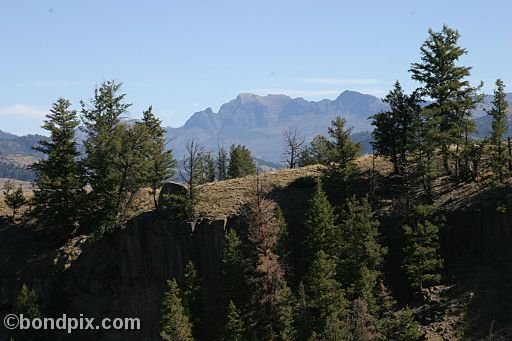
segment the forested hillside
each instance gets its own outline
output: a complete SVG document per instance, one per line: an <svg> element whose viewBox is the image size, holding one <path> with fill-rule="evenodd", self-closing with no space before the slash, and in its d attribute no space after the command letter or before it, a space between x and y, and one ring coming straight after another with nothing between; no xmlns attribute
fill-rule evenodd
<svg viewBox="0 0 512 341"><path fill-rule="evenodd" d="M67 98L56 99L42 125L50 137L38 141L33 150L42 156L30 164L34 174L31 196L21 184L10 181L3 182L4 215L0 221L0 315L19 313L34 319L43 316L123 316L141 319L140 330L78 330L72 331L2 330L0 337L31 340L341 340L508 340L512 334L511 293L508 283L511 278L512 172L512 146L508 137L510 112L503 80L495 80L493 100L484 107L492 128L486 138L477 138L474 114L485 99L481 93L482 85L471 83L471 68L459 60L469 52L459 45L460 32L446 25L438 31L429 30L416 60L404 67L419 87L408 93L397 80L376 109L374 105L364 106L372 128L372 155L361 155L362 144L354 140L351 127L343 116L334 115L319 134L306 138L295 125L281 131L281 142L271 146L280 154L287 169L262 174L250 147L237 141L213 149L192 134L180 140L183 159L178 165L174 149L168 149L168 133L150 105L133 121L123 119L131 106L119 81L104 81L77 110ZM263 121L294 112L289 98L253 98L245 93L222 109L222 122L214 120L216 113L198 114L194 120L209 128L256 126ZM274 111L257 110L261 115L228 116L228 109L267 105L271 100ZM181 183L168 181L177 177Z"/></svg>

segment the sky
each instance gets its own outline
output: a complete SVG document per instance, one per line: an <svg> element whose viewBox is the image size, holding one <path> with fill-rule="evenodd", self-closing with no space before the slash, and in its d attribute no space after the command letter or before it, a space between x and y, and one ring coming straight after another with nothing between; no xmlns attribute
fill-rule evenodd
<svg viewBox="0 0 512 341"><path fill-rule="evenodd" d="M410 77L408 70L411 63L420 61L420 46L427 37L429 28L439 31L445 23L461 33L460 45L469 51L461 60L461 64L473 67L471 80L475 85L481 80L485 82L484 92L491 94L495 79L500 78L512 89L512 70L510 66L512 51L512 2L505 0L472 1L446 0L440 1L394 0L380 1L289 0L201 1L194 0L102 1L54 0L12 1L0 0L0 130L21 134L44 132L40 127L49 108L60 96L69 99L75 109L80 110L80 100L88 100L93 96L94 88L107 79L122 82L127 101L133 103L128 116L136 119L150 104L166 126L180 127L193 113L211 107L214 111L243 91L262 95L281 93L310 100L334 99L343 91L348 89L383 97L398 79L408 92L418 86Z"/></svg>

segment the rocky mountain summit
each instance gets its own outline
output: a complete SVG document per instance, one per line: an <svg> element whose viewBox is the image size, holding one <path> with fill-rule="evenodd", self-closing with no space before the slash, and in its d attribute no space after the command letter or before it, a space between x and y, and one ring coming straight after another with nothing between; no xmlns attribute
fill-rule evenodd
<svg viewBox="0 0 512 341"><path fill-rule="evenodd" d="M349 127L353 127L353 132L368 131L371 127L368 116L387 109L387 105L376 97L353 91L345 91L334 100L308 101L302 98L292 98L285 95L273 95L261 96L248 93L242 93L229 102L222 105L217 113L210 108L194 113L186 123L181 128L168 128L168 137L173 141L169 144L175 152L175 156L179 159L184 153L184 147L187 141L194 138L200 141L209 150L216 151L219 144L230 145L234 143L247 145L255 157L274 162L281 161L282 134L288 127L295 127L308 141L318 134L326 134L326 129L332 119L339 115L346 119ZM368 138L368 134L358 135L361 141Z"/></svg>

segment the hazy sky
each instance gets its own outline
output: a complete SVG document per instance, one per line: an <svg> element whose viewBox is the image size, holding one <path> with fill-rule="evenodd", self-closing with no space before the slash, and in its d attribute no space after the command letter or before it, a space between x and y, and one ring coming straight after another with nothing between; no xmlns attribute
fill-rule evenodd
<svg viewBox="0 0 512 341"><path fill-rule="evenodd" d="M207 0L201 1L115 1L111 0L65 1L0 1L0 43L2 54L0 66L0 130L21 134L38 132L45 113L54 101L61 96L70 99L78 110L80 99L91 98L95 86L105 80L114 79L123 82L128 101L133 103L130 117L138 117L143 108L152 105L166 125L179 126L194 112L210 107L216 112L221 104L234 98L239 92L268 93L282 93L311 100L334 98L346 88L383 97L397 78L409 90L415 87L407 71L411 62L419 61L419 47L426 38L428 27L439 31L444 23L458 29L462 36L460 44L470 52L461 62L473 66L473 82L484 80L487 92L491 92L495 78L501 77L512 92L512 19L512 2L506 0L468 1L415 1L411 0L391 1L278 0L238 1Z"/></svg>

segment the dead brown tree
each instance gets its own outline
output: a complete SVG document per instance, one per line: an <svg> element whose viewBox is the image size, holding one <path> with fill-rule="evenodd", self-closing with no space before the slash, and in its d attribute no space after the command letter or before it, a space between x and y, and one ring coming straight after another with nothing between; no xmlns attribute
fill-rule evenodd
<svg viewBox="0 0 512 341"><path fill-rule="evenodd" d="M299 158L303 150L303 146L305 142L305 137L299 133L295 127L290 127L283 132L283 138L285 146L284 155L288 168L292 169L297 167Z"/></svg>

